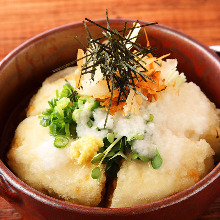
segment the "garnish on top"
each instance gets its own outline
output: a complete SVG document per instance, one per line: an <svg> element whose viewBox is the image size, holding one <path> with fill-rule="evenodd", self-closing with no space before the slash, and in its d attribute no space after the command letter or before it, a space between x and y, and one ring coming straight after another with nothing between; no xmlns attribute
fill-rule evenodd
<svg viewBox="0 0 220 220"><path fill-rule="evenodd" d="M106 127L109 114L113 115L117 112L123 111L125 118L129 121L129 113L138 115L141 104L145 100L151 102L158 99L159 93L172 83L172 86L178 86L185 82L185 76L175 71L165 76L161 76L161 71L162 59L170 54L157 58L152 55L155 48L151 48L146 34L146 43L145 47L136 42L141 35L138 31L143 27L155 24L153 23L141 25L136 21L132 28L128 28L126 22L122 30L117 30L110 26L107 11L106 14L107 28L87 19L86 20L102 29L103 36L97 39L93 38L85 22L83 22L89 37L88 40L88 48L85 46L76 38L85 48L86 52L81 49L78 50L77 61L78 70L73 75L75 84L73 87L68 81L68 76L66 79L67 83L64 85L62 90L56 92L56 97L47 103L49 103L50 108L42 112L40 124L45 127L49 126L49 131L51 135L55 137L54 146L58 148L62 148L67 146L69 142L69 138L78 139L70 144L71 159L79 164L89 162L98 165L93 169L91 177L100 180L101 174L100 164L106 164L106 174L111 177L116 177L117 173L120 168L120 163L121 159L132 160L138 159L147 162L151 162L153 169L158 169L162 164L162 159L156 147L154 156L146 156L138 154L133 147L134 141L144 140L145 133L133 133L132 136L126 135L119 135L115 133L113 128ZM77 131L77 126L83 123L90 128L89 132L96 130L100 132L104 131L106 136L102 139L91 135L87 137L78 136ZM99 110L105 106L107 114L103 126L94 128L97 122L94 118L94 111ZM151 113L144 124L153 123L153 116ZM73 62L57 69L56 71L63 69L73 64ZM131 151L129 158L125 155Z"/></svg>
<svg viewBox="0 0 220 220"><path fill-rule="evenodd" d="M125 22L123 30L117 30L109 25L108 12L106 11L107 28L102 26L89 19L85 18L85 20L103 29L103 36L97 39L93 39L85 21L83 22L88 35L88 48L84 45L76 38L84 47L86 51L85 55L82 49L79 49L77 59L77 64L80 71L76 79L76 86L79 87L78 93L82 95L89 95L100 99L102 105L106 107L107 111L106 122L109 114L113 115L117 111L123 110L124 105L128 102L133 99L132 95L134 90L137 99L141 102L142 98L151 101L157 98L157 93L165 89L166 87L160 78L160 72L155 70L155 65L160 66L161 60L169 54L159 58L153 57L153 51L157 48L151 48L145 31L146 39L146 46L143 46L135 41L143 34L139 34L140 28L155 24L157 23L152 23L141 25L136 21L131 28L127 28L127 23ZM104 84L100 89L105 87L105 91L102 95L89 92L91 84ZM56 70L60 70L72 64L71 63ZM87 82L83 84L83 78L86 77ZM88 79L89 79L94 83L88 84Z"/></svg>

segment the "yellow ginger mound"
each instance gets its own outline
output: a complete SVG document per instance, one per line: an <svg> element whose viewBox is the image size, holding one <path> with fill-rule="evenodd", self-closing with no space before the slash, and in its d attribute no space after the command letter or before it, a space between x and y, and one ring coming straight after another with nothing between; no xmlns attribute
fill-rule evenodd
<svg viewBox="0 0 220 220"><path fill-rule="evenodd" d="M90 163L92 158L94 157L99 149L100 148L104 146L103 140L92 135L89 136L85 137L83 137L73 142L72 143L70 147L70 156L73 161L77 162L77 164L84 164L88 162Z"/></svg>

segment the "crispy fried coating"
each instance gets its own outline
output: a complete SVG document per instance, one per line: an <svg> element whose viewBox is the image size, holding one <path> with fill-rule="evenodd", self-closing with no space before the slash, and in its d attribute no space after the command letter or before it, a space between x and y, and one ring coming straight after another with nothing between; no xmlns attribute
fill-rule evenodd
<svg viewBox="0 0 220 220"><path fill-rule="evenodd" d="M102 166L102 176L99 182L98 180L92 179L91 175L92 169L96 166L89 162L82 165L78 165L71 160L69 153L69 147L71 143L65 148L55 148L53 145L54 138L49 135L48 128L42 127L39 123L38 116L30 116L23 121L18 127L16 131L12 146L8 154L8 164L15 174L26 183L32 187L40 191L58 198L69 201L73 203L91 206L97 206L100 202L102 198L102 192L105 185L105 178L104 169Z"/></svg>

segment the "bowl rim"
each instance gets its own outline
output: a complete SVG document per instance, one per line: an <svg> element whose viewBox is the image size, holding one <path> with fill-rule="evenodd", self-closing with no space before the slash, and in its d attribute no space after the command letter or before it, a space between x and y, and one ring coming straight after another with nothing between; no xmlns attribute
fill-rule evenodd
<svg viewBox="0 0 220 220"><path fill-rule="evenodd" d="M4 161L0 160L0 174L2 174L8 183L14 188L23 192L27 195L43 203L57 208L64 209L71 211L76 211L80 213L85 214L89 212L96 215L115 215L119 216L126 215L130 213L134 214L135 213L139 214L148 212L174 205L175 204L187 199L202 190L218 178L220 178L220 162L214 168L214 169L198 182L192 186L180 192L165 198L161 200L150 203L143 205L129 207L115 208L92 207L81 205L74 204L57 199L46 195L34 189L30 186L25 183L12 173L3 162ZM67 29L82 26L82 22L72 22L74 23L65 24L45 31L27 40L13 50L0 61L0 75L1 77L1 72L8 63L22 51L32 44L46 37L66 30ZM175 29L161 24L156 24L153 28L157 29L161 29L173 34L181 39L187 40L188 42L201 49L205 52L207 56L211 56L211 59L217 63L220 68L220 59L210 48L199 41L190 36ZM110 23L123 23L125 22L132 23L136 21L135 19L117 18L109 19ZM98 19L94 21L100 24L106 24L106 19ZM141 24L149 23L151 22L140 20Z"/></svg>

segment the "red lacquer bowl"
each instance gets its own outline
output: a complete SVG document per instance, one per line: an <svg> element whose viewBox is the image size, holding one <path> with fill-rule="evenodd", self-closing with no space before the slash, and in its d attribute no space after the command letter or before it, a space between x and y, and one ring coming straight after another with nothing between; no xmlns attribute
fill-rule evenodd
<svg viewBox="0 0 220 220"><path fill-rule="evenodd" d="M73 38L77 36L82 42L86 43L86 32L82 23L73 23L50 30L31 39L20 46L10 53L0 64L0 132L1 136L0 145L0 195L8 201L27 219L139 219L195 219L204 212L215 198L220 195L220 164L216 164L216 166L208 175L193 186L188 189L162 200L149 204L133 207L112 209L106 208L97 208L71 204L52 198L37 191L28 186L13 174L7 166L6 155L13 137L14 131L20 120L24 118L24 109L27 104L29 99L39 86L44 79L51 74L54 69L76 58L77 49L82 46ZM152 47L158 47L157 54L162 55L167 53L171 53L170 58L178 58L178 70L185 73L189 81L195 82L209 98L219 109L220 105L220 62L218 58L209 48L188 36L170 28L161 25L147 26L147 31ZM131 26L134 20L113 19L109 22L117 29L122 29L126 20ZM101 30L96 26L88 24L92 35L95 38L101 35ZM99 20L98 23L104 25L106 24L105 20Z"/></svg>

